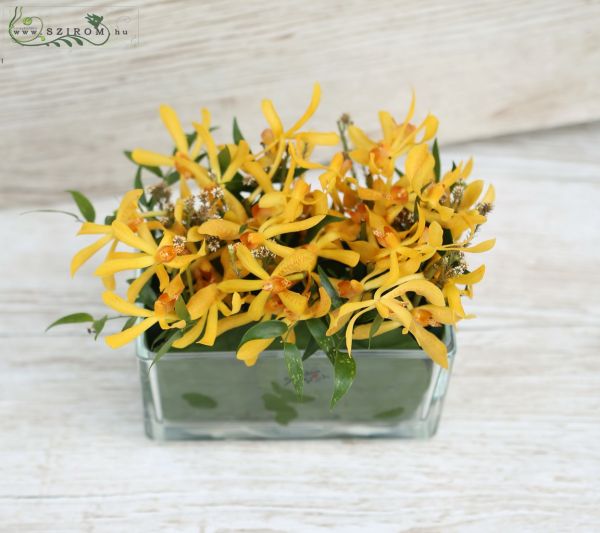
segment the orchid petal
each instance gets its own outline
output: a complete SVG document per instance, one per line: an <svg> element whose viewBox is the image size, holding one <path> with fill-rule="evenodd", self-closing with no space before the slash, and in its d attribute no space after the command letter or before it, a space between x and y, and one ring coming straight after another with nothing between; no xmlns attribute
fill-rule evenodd
<svg viewBox="0 0 600 533"><path fill-rule="evenodd" d="M270 346L275 339L276 338L269 338L267 339L257 339L251 340L243 344L238 350L236 354L236 358L243 361L248 366L253 366L256 362L260 354Z"/></svg>
<svg viewBox="0 0 600 533"><path fill-rule="evenodd" d="M135 301L139 294L142 289L155 273L156 271L156 266L151 266L143 271L140 276L133 281L130 285L127 291L127 300L132 303Z"/></svg>
<svg viewBox="0 0 600 533"><path fill-rule="evenodd" d="M235 248L236 254L240 262L244 268L253 274L260 279L265 280L269 278L269 274L265 271L252 254L248 248L242 244L238 244Z"/></svg>
<svg viewBox="0 0 600 533"><path fill-rule="evenodd" d="M194 326L190 329L180 338L175 341L172 346L177 349L181 349L185 348L195 342L201 334L204 328L206 321L207 315L203 315Z"/></svg>
<svg viewBox="0 0 600 533"><path fill-rule="evenodd" d="M179 119L174 109L167 105L162 104L159 109L160 116L164 124L173 140L178 151L187 154L189 148L186 136L182 129Z"/></svg>
<svg viewBox="0 0 600 533"><path fill-rule="evenodd" d="M168 156L142 149L137 148L132 151L131 156L134 162L139 165L154 167L158 167L165 166L170 167L174 166L174 159L172 156Z"/></svg>
<svg viewBox="0 0 600 533"><path fill-rule="evenodd" d="M129 316L146 317L152 316L152 312L137 305L125 300L111 291L105 291L102 295L102 299L105 304L112 309L113 309L121 314Z"/></svg>
<svg viewBox="0 0 600 533"><path fill-rule="evenodd" d="M95 242L76 253L71 262L70 271L72 277L82 265L86 262L96 253L112 240L112 235L106 235Z"/></svg>
<svg viewBox="0 0 600 533"><path fill-rule="evenodd" d="M116 349L132 341L159 321L158 317L149 317L138 324L121 332L105 337L105 341L111 348Z"/></svg>

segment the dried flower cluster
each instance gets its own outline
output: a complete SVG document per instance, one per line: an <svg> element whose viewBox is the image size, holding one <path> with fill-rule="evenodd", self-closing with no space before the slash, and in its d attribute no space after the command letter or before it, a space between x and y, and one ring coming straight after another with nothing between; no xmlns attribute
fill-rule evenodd
<svg viewBox="0 0 600 533"><path fill-rule="evenodd" d="M115 214L103 224L84 222L79 234L99 234L99 240L79 252L72 261L72 273L103 247L109 247L105 260L95 271L107 287L102 300L121 316L132 317L122 332L105 337L111 347L123 346L151 328L158 333L160 355L172 348L183 349L195 343L212 346L219 336L234 330L244 333L236 356L250 366L274 341L281 342L293 360L302 362L297 347L299 336L309 333L337 368L351 367L354 342L393 332L412 336L437 364L447 366L446 346L432 328L469 317L461 304L462 295L472 296L472 286L483 278L484 266L469 272L464 254L484 252L493 247L494 239L472 244L478 228L484 223L495 199L491 185L485 193L483 180L468 181L473 162L459 163L443 174L435 137L438 119L429 114L421 123L413 124L414 98L406 117L397 123L388 112L380 112L381 136L374 141L345 114L337 123L337 132L308 131L303 128L318 106L321 88L316 84L307 111L292 126L284 127L271 101L261 102L267 124L259 149L251 148L234 120L233 142L219 145L211 133L211 115L203 109L192 134L185 135L175 111L163 104L159 113L176 147L170 156L136 148L129 156L138 166L135 189L125 194ZM131 270L136 276L122 297L116 290L115 273ZM313 152L321 146L340 146L329 162L322 164ZM141 186L141 169L155 173L159 182L145 191ZM319 178L311 185L306 171ZM139 298L149 290L153 300Z"/></svg>

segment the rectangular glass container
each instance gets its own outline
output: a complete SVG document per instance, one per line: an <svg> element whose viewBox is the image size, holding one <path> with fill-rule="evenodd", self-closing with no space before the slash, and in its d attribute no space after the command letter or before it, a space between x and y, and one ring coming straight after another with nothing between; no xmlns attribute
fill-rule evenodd
<svg viewBox="0 0 600 533"><path fill-rule="evenodd" d="M282 351L264 351L255 366L249 368L235 358L235 352L175 352L166 354L157 364L151 366L154 355L148 348L144 336L138 338L136 346L141 379L146 432L149 437L162 440L203 439L286 439L348 437L388 437L425 438L433 436L437 430L456 350L454 329L446 325L442 338L448 349L449 369L445 370L434 363L421 349L356 349L352 353L357 365L357 375L352 387L333 409L329 408L333 387L333 368L325 354L318 351L304 362L305 376L303 399L297 397L289 378Z"/></svg>

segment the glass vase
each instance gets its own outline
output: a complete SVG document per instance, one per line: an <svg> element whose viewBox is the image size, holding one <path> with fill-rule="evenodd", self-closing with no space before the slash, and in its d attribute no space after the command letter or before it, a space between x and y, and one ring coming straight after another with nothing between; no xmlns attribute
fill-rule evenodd
<svg viewBox="0 0 600 533"><path fill-rule="evenodd" d="M149 437L162 440L201 439L289 439L343 437L388 437L425 438L433 436L437 429L456 351L454 329L446 326L441 337L448 349L449 367L447 371L436 364L420 349L353 349L357 367L356 378L348 393L330 410L330 401L333 389L333 368L325 354L318 351L304 362L305 378L303 397L297 397L289 378L282 351L272 350L263 352L255 366L249 368L236 358L233 351L172 352L163 356L157 364L151 365L155 354L149 350L144 337L139 338L136 345L142 388L146 432Z"/></svg>

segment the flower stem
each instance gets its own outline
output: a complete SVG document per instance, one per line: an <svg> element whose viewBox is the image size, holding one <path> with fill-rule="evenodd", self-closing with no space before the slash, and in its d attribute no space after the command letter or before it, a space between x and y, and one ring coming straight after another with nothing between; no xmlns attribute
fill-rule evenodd
<svg viewBox="0 0 600 533"><path fill-rule="evenodd" d="M337 125L340 136L342 143L345 155L349 154L349 146L348 141L346 136L346 132L347 126L341 119L337 121ZM353 161L352 160L351 172L353 177L356 179L357 177Z"/></svg>
<svg viewBox="0 0 600 533"><path fill-rule="evenodd" d="M185 272L186 272L186 278L190 295L190 298L194 293L194 286L190 268L187 268Z"/></svg>

